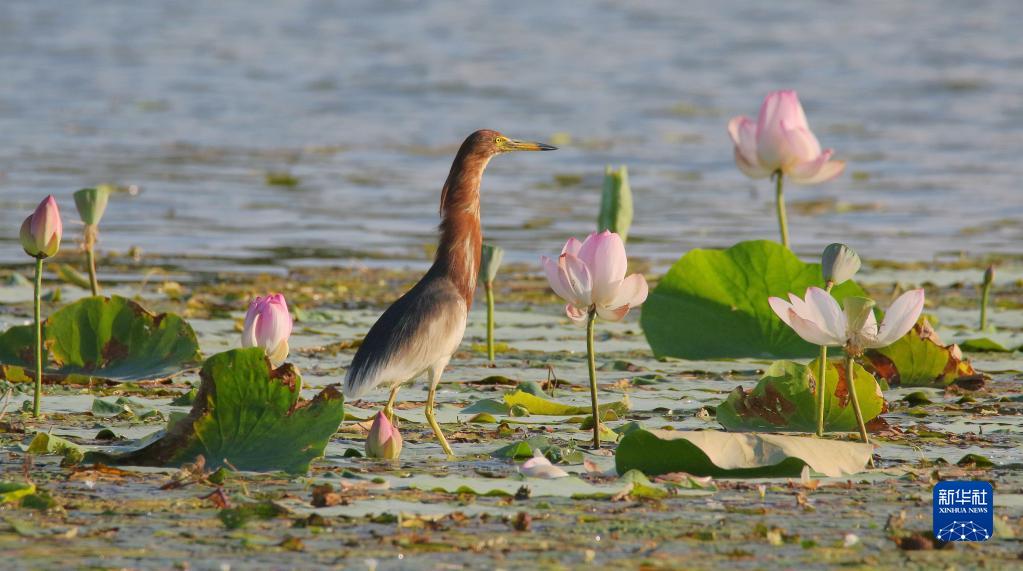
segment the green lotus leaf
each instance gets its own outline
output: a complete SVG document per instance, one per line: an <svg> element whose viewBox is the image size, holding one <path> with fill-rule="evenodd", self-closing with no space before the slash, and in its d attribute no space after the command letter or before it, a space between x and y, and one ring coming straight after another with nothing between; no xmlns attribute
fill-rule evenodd
<svg viewBox="0 0 1023 571"><path fill-rule="evenodd" d="M1012 352L1013 350L990 338L986 337L981 337L977 338L973 338L962 341L959 345L962 350L966 352L982 352L1003 353Z"/></svg>
<svg viewBox="0 0 1023 571"><path fill-rule="evenodd" d="M890 386L917 387L945 387L962 378L976 377L977 374L956 345L943 345L925 318L922 319L904 336L888 347L868 351L865 355L867 364L878 378L886 381Z"/></svg>
<svg viewBox="0 0 1023 571"><path fill-rule="evenodd" d="M737 358L813 358L817 353L817 347L799 338L769 307L768 298L774 296L786 298L790 292L802 297L809 286L823 287L820 264L802 262L788 249L775 242L763 240L742 242L726 250L692 250L680 259L659 282L642 308L641 325L655 355L692 359ZM849 296L865 296L864 291L851 280L833 288L832 294L840 301Z"/></svg>
<svg viewBox="0 0 1023 571"><path fill-rule="evenodd" d="M592 413L592 408L588 406L578 406L561 403L520 390L504 395L504 402L508 407L523 406L531 415L552 416L564 416L583 415ZM629 406L627 396L622 401L599 404L598 409L602 415L608 411L613 411L620 417L628 412Z"/></svg>
<svg viewBox="0 0 1023 571"><path fill-rule="evenodd" d="M48 379L88 381L94 380L119 382L168 378L192 367L201 360L195 333L184 319L174 314L154 314L132 300L117 296L108 297L95 296L84 298L56 311L43 322L45 375ZM34 375L34 331L32 325L12 327L0 335L0 377L16 382Z"/></svg>
<svg viewBox="0 0 1023 571"><path fill-rule="evenodd" d="M783 431L816 432L817 412L815 380L818 373L819 359L807 365L786 361L776 361L768 369L756 386L750 392L737 387L717 409L717 419L728 431ZM825 432L856 432L858 427L850 400L845 366L841 360L829 361L826 372ZM855 387L865 422L869 422L883 411L885 403L881 388L871 374L858 364L854 364Z"/></svg>
<svg viewBox="0 0 1023 571"><path fill-rule="evenodd" d="M827 439L769 434L733 433L714 431L681 431L640 429L627 434L617 448L615 460L617 473L622 474L635 469L649 476L680 472L698 476L711 476L720 478L793 477L800 475L804 467L833 478L856 473L864 469L871 456L873 448L867 444L837 441Z"/></svg>
<svg viewBox="0 0 1023 571"><path fill-rule="evenodd" d="M166 430L144 440L141 447L125 454L113 455L111 460L124 464L166 466L177 466L194 461L201 455L207 468L214 469L224 466L251 471L282 471L298 474L307 472L311 461L322 456L328 442L344 418L343 397L335 385L328 386L310 401L299 400L301 377L290 363L273 370L260 347L232 350L212 356L204 364L200 373L201 382L195 402L188 416L171 423Z"/></svg>
<svg viewBox="0 0 1023 571"><path fill-rule="evenodd" d="M30 482L22 482L0 481L0 504L15 502L26 496L36 493L36 487L34 483Z"/></svg>

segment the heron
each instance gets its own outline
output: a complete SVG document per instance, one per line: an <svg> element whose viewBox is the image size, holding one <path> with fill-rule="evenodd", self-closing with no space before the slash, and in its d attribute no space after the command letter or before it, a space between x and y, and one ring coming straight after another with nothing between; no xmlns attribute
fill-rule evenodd
<svg viewBox="0 0 1023 571"><path fill-rule="evenodd" d="M439 243L433 264L423 277L381 315L366 335L346 373L344 391L347 398L355 398L377 387L387 387L391 391L383 413L391 418L399 387L426 373L429 384L425 415L447 457L455 456L436 419L434 411L435 394L445 368L462 340L477 283L482 243L480 216L480 186L483 172L494 155L516 151L548 151L557 148L544 143L514 140L492 130L478 130L467 137L458 150L441 193L440 210Z"/></svg>

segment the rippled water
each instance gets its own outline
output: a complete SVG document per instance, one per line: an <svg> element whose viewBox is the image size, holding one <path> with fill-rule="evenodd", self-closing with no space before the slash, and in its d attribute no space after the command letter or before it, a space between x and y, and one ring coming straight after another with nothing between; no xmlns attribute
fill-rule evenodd
<svg viewBox="0 0 1023 571"><path fill-rule="evenodd" d="M469 131L486 126L519 138L572 139L560 152L499 157L490 166L484 184L484 221L487 237L510 250L510 259L531 260L592 229L604 164L629 164L637 204L631 250L664 263L691 248L777 235L770 183L747 181L734 167L725 124L732 114L755 114L765 91L784 87L798 89L818 138L850 163L846 174L830 184L788 190L796 251L811 253L830 241L847 240L868 257L928 259L936 255L1014 252L1023 234L1020 183L1023 170L1023 58L1018 31L1023 2L935 2L755 3L726 0L688 5L669 0L623 3L322 1L262 2L41 2L9 0L0 4L0 220L0 262L22 261L16 230L29 209L48 191L57 194L68 220L76 219L69 192L104 180L142 185L139 196L117 195L104 221L101 247L123 251L133 245L167 257L218 255L259 266L385 256L387 264L423 261L434 231L439 190L456 146ZM288 171L301 180L296 188L266 185L266 171Z"/></svg>

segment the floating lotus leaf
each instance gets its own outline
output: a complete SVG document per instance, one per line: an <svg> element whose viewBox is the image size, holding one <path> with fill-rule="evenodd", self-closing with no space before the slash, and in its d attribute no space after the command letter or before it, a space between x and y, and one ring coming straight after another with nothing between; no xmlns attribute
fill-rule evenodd
<svg viewBox="0 0 1023 571"><path fill-rule="evenodd" d="M168 378L192 367L201 360L195 333L184 319L174 314L154 314L132 300L117 296L108 297L94 296L84 298L54 312L43 323L45 375L48 380L111 381L119 382ZM32 377L34 361L34 331L32 325L12 327L0 335L0 377L13 381L25 380Z"/></svg>
<svg viewBox="0 0 1023 571"><path fill-rule="evenodd" d="M650 476L679 472L697 476L711 476L721 478L786 477L800 476L804 467L828 476L837 477L856 473L863 470L870 458L873 449L871 445L818 438L768 434L730 433L715 431L676 431L643 429L631 432L623 438L616 452L616 470L620 475L634 469Z"/></svg>
<svg viewBox="0 0 1023 571"><path fill-rule="evenodd" d="M726 250L692 250L680 259L660 281L643 306L641 322L645 335L655 355L692 359L736 358L812 358L819 350L797 336L769 307L768 298L774 296L786 298L790 292L802 297L809 286L823 287L820 264L802 262L790 250L775 242L761 240L742 242ZM840 301L848 296L865 296L863 290L855 283L848 281L834 288L832 294Z"/></svg>

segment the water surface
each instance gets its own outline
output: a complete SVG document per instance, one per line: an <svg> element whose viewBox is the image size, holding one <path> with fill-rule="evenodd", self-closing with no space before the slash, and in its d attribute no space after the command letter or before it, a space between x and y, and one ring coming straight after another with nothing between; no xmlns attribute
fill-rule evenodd
<svg viewBox="0 0 1023 571"><path fill-rule="evenodd" d="M794 248L811 256L829 241L847 241L869 258L915 259L1014 251L1022 236L1023 58L1018 32L1023 5L1016 1L954 2L749 3L732 0L688 4L670 1L572 3L479 1L466 3L378 1L44 3L14 0L0 4L0 133L0 263L24 260L15 238L22 217L46 192L58 195L68 221L75 219L70 192L103 181L142 185L139 196L116 195L103 224L101 247L122 252L133 246L199 268L203 263L184 258L218 255L262 269L296 263L346 263L371 257L396 266L423 262L434 236L439 191L455 148L466 134L481 127L564 144L558 153L522 154L495 159L485 176L483 213L487 237L510 251L508 260L532 261L593 227L604 165L629 164L637 205L630 249L636 254L666 264L691 247L724 247L741 239L777 237L770 183L745 179L734 167L725 124L733 114L755 115L763 94L774 88L796 88L822 143L850 163L845 175L830 184L789 189ZM267 185L266 171L288 171L300 180L295 188Z"/></svg>

